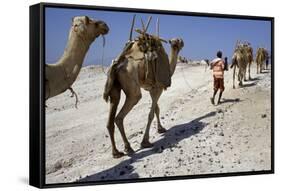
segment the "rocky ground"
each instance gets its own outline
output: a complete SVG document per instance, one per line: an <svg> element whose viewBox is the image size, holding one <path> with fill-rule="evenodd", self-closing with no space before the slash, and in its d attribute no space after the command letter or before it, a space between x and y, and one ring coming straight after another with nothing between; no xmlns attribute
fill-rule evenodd
<svg viewBox="0 0 281 191"><path fill-rule="evenodd" d="M187 175L249 171L269 170L271 166L271 78L270 70L258 75L252 70L253 80L244 83L244 87L232 89L232 71L225 72L225 85L226 89L223 95L223 104L216 106L211 105L209 98L212 94L212 76L211 71L205 70L205 66L191 66L179 64L172 79L172 86L163 93L159 101L161 120L163 125L168 131L164 134L158 134L156 130L156 120L153 121L150 135L150 139L155 147L148 149L140 149L140 144L146 124L151 102L148 92L142 91L142 98L125 119L124 123L127 136L136 153L131 156L126 156L119 159L112 159L110 141L106 127L109 106L102 98L103 88L106 77L101 68L92 66L84 67L73 87L79 96L78 110L74 108L76 98L70 98L71 93L68 91L47 101L46 116L46 184L80 181L93 181L140 178ZM119 150L123 150L124 145L118 129L116 129L116 142ZM125 97L122 92L122 99L118 109L120 109Z"/></svg>

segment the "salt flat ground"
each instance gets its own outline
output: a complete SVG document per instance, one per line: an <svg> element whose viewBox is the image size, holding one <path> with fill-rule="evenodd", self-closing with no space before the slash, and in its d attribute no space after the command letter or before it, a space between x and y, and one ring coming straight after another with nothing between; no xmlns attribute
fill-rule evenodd
<svg viewBox="0 0 281 191"><path fill-rule="evenodd" d="M59 183L79 181L93 181L187 175L234 172L267 170L271 169L271 75L269 70L262 74L257 74L254 67L252 71L253 80L246 82L244 87L232 89L232 70L225 73L225 91L221 105L213 106L209 101L212 94L212 74L210 70L205 70L205 66L192 66L179 64L172 78L172 86L164 91L159 101L161 121L163 125L168 131L164 134L158 134L156 130L156 119L152 122L150 140L155 146L149 149L140 149L140 144L146 124L151 103L150 94L142 89L142 98L124 120L125 130L132 147L137 152L131 156L125 156L119 159L112 159L110 141L106 127L109 105L102 99L103 89L106 80L106 76L100 67L89 66L82 68L77 80L73 86L79 97L78 109L75 109L75 98L70 98L71 93L68 91L47 101L46 116L46 183ZM119 150L123 150L124 146L118 129L116 128L116 142ZM123 105L125 97L123 93L118 109Z"/></svg>

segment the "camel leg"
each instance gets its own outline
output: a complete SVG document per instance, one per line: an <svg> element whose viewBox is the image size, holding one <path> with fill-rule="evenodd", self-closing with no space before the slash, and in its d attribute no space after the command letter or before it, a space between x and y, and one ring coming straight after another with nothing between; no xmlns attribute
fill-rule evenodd
<svg viewBox="0 0 281 191"><path fill-rule="evenodd" d="M107 124L107 128L109 132L111 142L112 146L112 154L114 158L119 158L125 155L123 154L125 153L120 152L117 150L114 138L114 131L115 127L114 124L114 120L116 113L117 109L120 99L120 91L121 91L120 87L113 86L110 93L110 105L109 118Z"/></svg>
<svg viewBox="0 0 281 191"><path fill-rule="evenodd" d="M240 66L238 74L238 78L239 84L237 85L242 86L243 84L243 76L244 70L243 72L241 67Z"/></svg>
<svg viewBox="0 0 281 191"><path fill-rule="evenodd" d="M233 89L235 89L235 75L236 69L236 65L234 65L233 74Z"/></svg>
<svg viewBox="0 0 281 191"><path fill-rule="evenodd" d="M246 75L247 71L247 64L246 67L244 71L243 72L243 77L244 75L243 80L243 81L247 81Z"/></svg>
<svg viewBox="0 0 281 191"><path fill-rule="evenodd" d="M250 69L251 67L251 63L249 63L248 72L248 79L251 80Z"/></svg>
<svg viewBox="0 0 281 191"><path fill-rule="evenodd" d="M128 140L125 133L124 126L123 122L126 115L130 112L134 105L138 104L137 103L141 98L141 93L140 89L138 89L138 93L133 96L129 95L126 95L126 99L124 104L122 108L115 119L115 122L118 127L125 145L125 152L129 153L130 154L134 152L134 150L132 149Z"/></svg>
<svg viewBox="0 0 281 191"><path fill-rule="evenodd" d="M166 129L162 126L159 115L160 113L160 109L158 105L158 103L157 103L155 108L155 112L157 119L157 129L158 133L161 133L159 134L164 133L166 132Z"/></svg>
<svg viewBox="0 0 281 191"><path fill-rule="evenodd" d="M259 74L259 63L257 61L257 74Z"/></svg>
<svg viewBox="0 0 281 191"><path fill-rule="evenodd" d="M162 89L155 89L157 88L150 90L150 95L152 99L152 104L148 117L148 121L143 138L142 142L141 143L141 147L144 148L148 148L153 146L154 145L149 142L149 134L151 123L154 117L154 115L156 108L158 100L162 92Z"/></svg>
<svg viewBox="0 0 281 191"><path fill-rule="evenodd" d="M155 112L157 119L157 129L158 133L161 133L159 134L166 132L166 129L164 128L163 127L160 120L160 109L158 103L156 103ZM162 89L159 96L159 98L162 93Z"/></svg>

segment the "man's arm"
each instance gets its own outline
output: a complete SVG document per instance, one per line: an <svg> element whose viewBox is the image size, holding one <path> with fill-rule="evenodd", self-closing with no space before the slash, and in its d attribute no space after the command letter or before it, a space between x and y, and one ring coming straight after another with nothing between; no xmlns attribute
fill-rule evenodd
<svg viewBox="0 0 281 191"><path fill-rule="evenodd" d="M220 61L222 66L221 65L222 69L223 71L225 67L224 61Z"/></svg>

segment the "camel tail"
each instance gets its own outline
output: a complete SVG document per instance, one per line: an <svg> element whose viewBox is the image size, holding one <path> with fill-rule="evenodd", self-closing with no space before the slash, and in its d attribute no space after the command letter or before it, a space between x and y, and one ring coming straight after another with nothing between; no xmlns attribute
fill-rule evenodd
<svg viewBox="0 0 281 191"><path fill-rule="evenodd" d="M107 102L108 102L110 95L109 97L110 93L110 92L113 86L116 74L116 69L115 65L112 65L109 70L107 74L107 81L106 81L103 95L103 99Z"/></svg>

